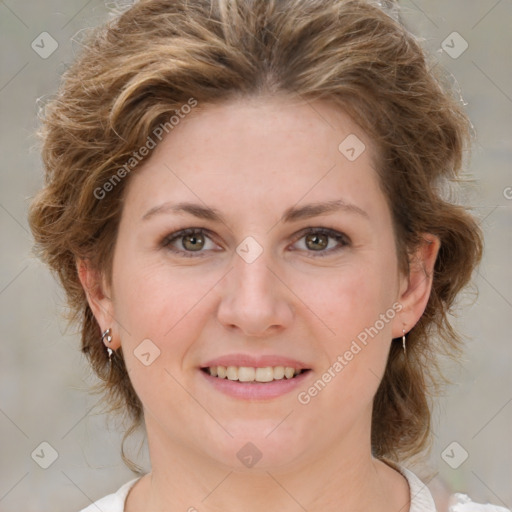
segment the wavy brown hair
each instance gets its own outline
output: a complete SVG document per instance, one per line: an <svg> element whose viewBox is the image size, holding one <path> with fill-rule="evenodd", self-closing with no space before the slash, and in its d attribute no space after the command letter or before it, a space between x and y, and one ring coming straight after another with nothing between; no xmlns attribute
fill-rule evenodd
<svg viewBox="0 0 512 512"><path fill-rule="evenodd" d="M264 97L282 94L332 102L348 113L375 142L380 183L392 214L400 270L407 273L410 255L421 241L421 233L437 234L441 243L434 271L431 294L424 314L409 333L406 359L399 344L392 344L385 373L374 400L372 427L372 449L375 456L396 462L420 453L429 445L431 398L443 381L438 362L438 354L458 355L462 338L452 327L449 320L458 294L469 282L482 254L482 232L466 208L447 199L443 184L461 181L464 152L471 144L471 124L443 71L431 69L434 63L399 20L367 0L143 0L90 34L80 55L64 74L57 96L45 106L41 129L45 184L30 206L29 221L36 243L35 252L57 274L66 292L73 319L80 325L82 349L100 380L99 387L111 411L125 411L133 421L121 445L123 458L132 469L139 470L123 453L127 435L143 424L143 407L131 384L120 348L110 368L98 324L90 309L77 273L76 258L85 259L111 283L113 253L123 204L123 193L130 177L120 180L103 201L93 192L104 185L158 126L193 97L202 106L238 98Z"/></svg>

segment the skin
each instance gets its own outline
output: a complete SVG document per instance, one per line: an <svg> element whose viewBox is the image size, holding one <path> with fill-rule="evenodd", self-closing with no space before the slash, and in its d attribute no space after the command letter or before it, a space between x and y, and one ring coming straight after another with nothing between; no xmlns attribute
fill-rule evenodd
<svg viewBox="0 0 512 512"><path fill-rule="evenodd" d="M432 285L430 277L439 247L437 238L426 233L407 276L399 272L391 215L374 170L375 149L370 138L338 107L322 101L308 103L274 97L199 106L159 144L147 162L130 176L114 256L112 286L83 260L77 262L82 283L101 330L112 327L112 349L122 347L130 377L144 408L152 470L135 485L127 499L126 512L199 510L203 512L244 510L294 512L303 507L310 512L344 510L386 511L409 510L409 487L403 475L371 456L370 432L372 401L382 376L392 340L411 330L425 309ZM296 391L265 401L247 401L226 396L207 383L197 369L210 359L234 352L287 355L308 363L312 371L299 391L308 389L350 346L352 341L398 301L402 308L308 405L299 404ZM368 216L339 211L289 223L278 222L287 207L339 199L360 207ZM149 209L168 202L190 201L218 209L226 219L226 224L170 212L141 219ZM209 230L199 241L201 257L182 236L173 243L173 248L192 253L192 258L176 254L160 243L167 235L191 226ZM351 243L329 253L338 243L331 237L324 249L299 231L309 227L333 229L348 236ZM356 134L367 148L355 161L349 161L337 148L349 134ZM254 262L248 264L235 250L247 236L252 236L264 250ZM133 354L143 339L150 339L162 352L146 367ZM243 466L236 454L247 442L253 443L263 455L253 468Z"/></svg>

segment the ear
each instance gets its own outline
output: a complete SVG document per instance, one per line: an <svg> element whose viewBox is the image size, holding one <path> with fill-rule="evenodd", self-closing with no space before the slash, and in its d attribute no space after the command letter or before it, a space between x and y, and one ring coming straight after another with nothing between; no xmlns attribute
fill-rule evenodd
<svg viewBox="0 0 512 512"><path fill-rule="evenodd" d="M120 345L119 335L114 332L115 328L114 314L110 291L103 276L99 270L93 268L87 260L77 258L76 263L79 278L86 295L88 303L98 323L102 333L108 328L112 328L112 341L107 345L105 341L105 345L116 351Z"/></svg>
<svg viewBox="0 0 512 512"><path fill-rule="evenodd" d="M401 276L399 297L398 302L404 307L395 318L392 331L393 338L397 338L402 336L404 329L406 333L410 331L419 320L425 310L429 299L433 281L433 277L434 267L440 246L440 241L438 237L429 233L424 233L420 235L423 240L415 252L411 256L409 262L409 272L407 276Z"/></svg>

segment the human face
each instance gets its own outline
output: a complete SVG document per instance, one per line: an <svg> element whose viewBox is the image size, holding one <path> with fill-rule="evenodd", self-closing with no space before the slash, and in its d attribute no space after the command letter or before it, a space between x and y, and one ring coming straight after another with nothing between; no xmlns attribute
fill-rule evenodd
<svg viewBox="0 0 512 512"><path fill-rule="evenodd" d="M110 306L132 384L143 404L150 443L177 447L221 464L244 468L236 453L250 441L263 456L258 468L290 467L341 450L369 449L372 401L384 370L392 337L401 335L398 300L401 286L391 215L375 173L373 143L339 107L323 102L302 103L266 98L199 107L161 142L148 161L130 177L115 248ZM235 354L283 357L302 363L310 370L275 391L276 384L260 384L260 392L251 398L236 396L255 384L231 382L227 393L200 369L211 360ZM286 222L280 219L291 208L340 200L346 207L309 218L301 214ZM184 202L214 209L222 215L224 222L171 211L171 206ZM366 148L353 162L338 148L348 135L356 135ZM170 242L171 236L188 227L203 230L194 239L183 235ZM316 394L310 389L327 371L332 377ZM308 236L306 228L331 231L331 235Z"/></svg>

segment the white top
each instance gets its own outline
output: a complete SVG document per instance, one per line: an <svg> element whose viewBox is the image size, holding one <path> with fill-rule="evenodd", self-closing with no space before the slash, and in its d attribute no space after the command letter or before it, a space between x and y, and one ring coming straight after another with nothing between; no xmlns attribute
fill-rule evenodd
<svg viewBox="0 0 512 512"><path fill-rule="evenodd" d="M410 500L411 504L409 512L437 512L432 496L426 485L412 472L402 467L396 467L407 480L410 488ZM138 477L126 483L119 488L117 492L106 496L88 506L80 512L115 512L124 512L125 504L126 499L130 490L139 479ZM512 512L508 509L490 504L478 504L471 501L467 495L458 493L453 495L449 512Z"/></svg>

